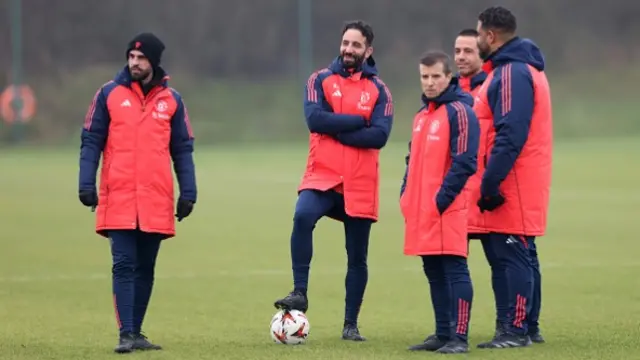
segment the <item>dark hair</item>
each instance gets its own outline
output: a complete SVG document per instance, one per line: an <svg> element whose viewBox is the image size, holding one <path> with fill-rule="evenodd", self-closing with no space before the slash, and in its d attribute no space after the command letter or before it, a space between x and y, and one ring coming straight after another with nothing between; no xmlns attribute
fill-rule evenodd
<svg viewBox="0 0 640 360"><path fill-rule="evenodd" d="M444 52L439 50L429 51L424 54L421 59L420 64L427 66L433 66L438 63L442 64L445 75L448 75L452 73L452 68L451 59L448 54Z"/></svg>
<svg viewBox="0 0 640 360"><path fill-rule="evenodd" d="M350 21L345 24L342 31L343 36L347 30L354 29L360 31L363 36L365 37L366 41L366 45L371 46L373 43L374 38L374 34L373 30L371 26L365 22L361 20L354 21Z"/></svg>
<svg viewBox="0 0 640 360"><path fill-rule="evenodd" d="M481 23L481 26L485 29L497 30L506 34L514 34L517 28L516 18L511 11L503 7L496 6L488 8L479 14L478 19Z"/></svg>
<svg viewBox="0 0 640 360"><path fill-rule="evenodd" d="M469 28L468 29L464 29L459 32L458 35L459 36L471 36L476 37L479 35L477 31L477 30Z"/></svg>

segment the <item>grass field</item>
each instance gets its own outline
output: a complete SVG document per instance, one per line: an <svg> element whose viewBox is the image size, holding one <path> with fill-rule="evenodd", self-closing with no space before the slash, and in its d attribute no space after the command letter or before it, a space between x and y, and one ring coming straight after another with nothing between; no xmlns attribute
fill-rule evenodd
<svg viewBox="0 0 640 360"><path fill-rule="evenodd" d="M434 328L427 283L422 274L419 260L402 255L403 229L397 202L406 143L388 145L382 154L381 220L373 229L370 258L370 280L361 317L361 332L370 339L364 343L346 343L339 339L343 314L345 259L342 228L335 222L323 219L316 230L314 260L311 272L310 311L311 332L308 344L294 348L272 344L267 329L273 312L272 301L291 289L289 238L296 187L303 168L307 148L294 146L199 149L196 157L200 199L192 216L178 225L178 236L163 245L158 262L156 286L144 328L151 340L165 346L165 351L128 355L134 358L183 360L208 359L418 359L437 355L407 353L406 347L422 340ZM539 243L543 274L542 327L548 343L526 349L478 350L474 345L492 337L494 313L488 268L479 243L473 243L470 257L475 293L471 324L472 352L465 357L476 359L544 359L548 360L637 359L640 348L640 289L637 232L640 199L638 158L640 138L558 143L556 149L549 232ZM0 359L111 359L117 338L111 298L110 255L107 242L93 233L94 216L77 201L77 152L22 150L0 153Z"/></svg>

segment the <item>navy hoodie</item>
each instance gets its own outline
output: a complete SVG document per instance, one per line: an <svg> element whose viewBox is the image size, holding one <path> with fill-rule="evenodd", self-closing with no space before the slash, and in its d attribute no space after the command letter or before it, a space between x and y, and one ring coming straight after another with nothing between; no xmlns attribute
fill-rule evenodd
<svg viewBox="0 0 640 360"><path fill-rule="evenodd" d="M481 186L481 196L493 196L499 194L499 187L513 167L528 138L530 125L534 109L534 89L533 78L529 65L542 72L545 68L545 59L538 46L532 40L515 37L504 45L489 57L485 63L484 69L488 72L493 71L494 75L487 88L488 102L493 112L494 127L496 134L494 145L488 159Z"/></svg>

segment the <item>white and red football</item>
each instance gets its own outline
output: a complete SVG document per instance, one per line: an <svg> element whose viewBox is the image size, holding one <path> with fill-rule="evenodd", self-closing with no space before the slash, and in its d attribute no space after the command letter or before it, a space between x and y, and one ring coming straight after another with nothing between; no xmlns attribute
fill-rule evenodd
<svg viewBox="0 0 640 360"><path fill-rule="evenodd" d="M272 318L270 326L270 331L273 341L280 344L295 345L304 344L309 334L310 326L309 320L303 312L296 310L280 310Z"/></svg>

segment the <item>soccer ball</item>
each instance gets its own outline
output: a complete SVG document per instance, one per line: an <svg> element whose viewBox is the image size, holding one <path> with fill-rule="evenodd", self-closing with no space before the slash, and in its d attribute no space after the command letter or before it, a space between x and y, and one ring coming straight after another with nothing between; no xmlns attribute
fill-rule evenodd
<svg viewBox="0 0 640 360"><path fill-rule="evenodd" d="M310 324L306 316L303 312L296 310L280 310L272 318L270 326L270 333L274 342L281 344L293 345L304 344L308 336L310 328Z"/></svg>

